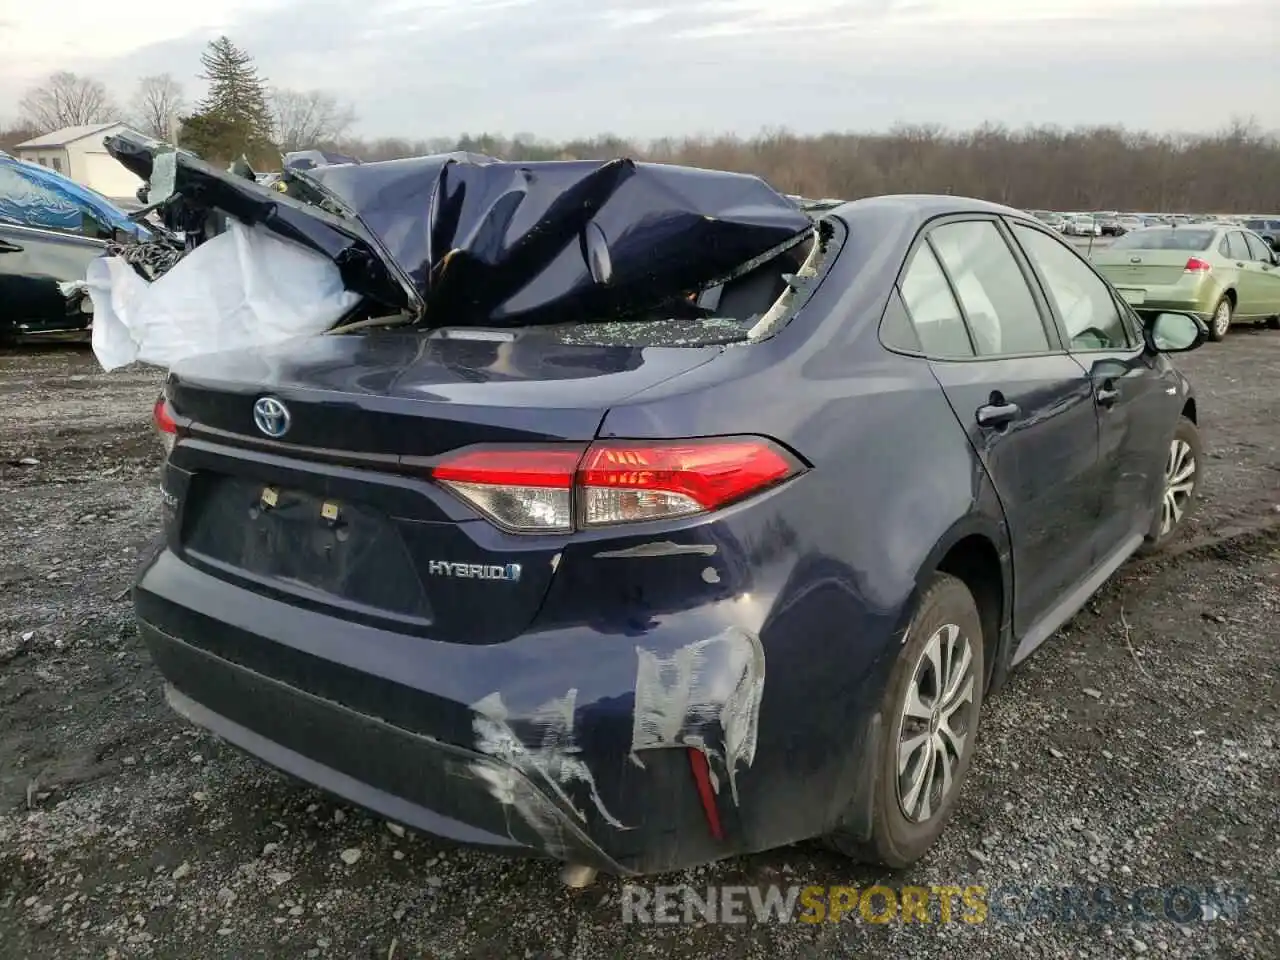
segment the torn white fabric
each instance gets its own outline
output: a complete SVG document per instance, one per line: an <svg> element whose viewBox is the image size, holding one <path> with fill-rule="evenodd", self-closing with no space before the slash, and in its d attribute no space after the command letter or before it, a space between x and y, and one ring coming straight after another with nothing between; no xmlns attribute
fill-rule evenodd
<svg viewBox="0 0 1280 960"><path fill-rule="evenodd" d="M167 367L189 356L267 345L296 337L318 335L331 327L359 302L359 295L345 290L337 267L324 256L266 231L229 219L228 230L198 246L152 284L117 257L92 261L86 277L94 307L92 342L96 358L107 371L137 361Z"/></svg>

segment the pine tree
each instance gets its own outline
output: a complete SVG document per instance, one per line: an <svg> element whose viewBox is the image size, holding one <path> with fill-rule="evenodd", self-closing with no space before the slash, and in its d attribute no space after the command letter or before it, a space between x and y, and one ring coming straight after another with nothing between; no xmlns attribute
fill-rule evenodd
<svg viewBox="0 0 1280 960"><path fill-rule="evenodd" d="M275 166L279 161L278 151L271 141L271 118L265 82L259 75L251 56L231 42L225 35L209 43L201 58L204 71L200 76L209 82L209 91L194 115L183 120L182 144L210 161L230 161L243 154L253 162Z"/></svg>

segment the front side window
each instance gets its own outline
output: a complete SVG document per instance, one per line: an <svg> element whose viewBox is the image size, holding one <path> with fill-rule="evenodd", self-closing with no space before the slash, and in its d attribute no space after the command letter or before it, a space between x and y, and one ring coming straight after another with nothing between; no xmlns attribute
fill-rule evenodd
<svg viewBox="0 0 1280 960"><path fill-rule="evenodd" d="M905 275L900 287L903 300L925 355L940 358L967 358L975 356L959 307L929 245L925 243L920 245Z"/></svg>
<svg viewBox="0 0 1280 960"><path fill-rule="evenodd" d="M929 236L955 288L971 332L976 353L980 356L1016 355L1047 352L1050 346L1039 310L1016 260L995 223L986 220L948 223L934 229Z"/></svg>
<svg viewBox="0 0 1280 960"><path fill-rule="evenodd" d="M1017 224L1014 229L1021 245L1043 279L1046 293L1062 321L1072 350L1122 349L1131 346L1131 339L1116 302L1108 286L1084 261L1063 243L1037 230Z"/></svg>

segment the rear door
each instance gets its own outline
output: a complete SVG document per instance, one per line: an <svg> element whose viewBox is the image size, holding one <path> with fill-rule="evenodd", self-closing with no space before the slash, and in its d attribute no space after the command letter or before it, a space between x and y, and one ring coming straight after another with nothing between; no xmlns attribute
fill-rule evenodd
<svg viewBox="0 0 1280 960"><path fill-rule="evenodd" d="M1016 587L1013 618L1019 636L1089 571L1092 553L1089 535L1100 506L1090 481L1097 464L1097 429L1088 376L1063 348L1008 241L1007 229L993 217L943 220L927 229L910 258L901 283L902 295L932 368L1000 496L1009 526Z"/></svg>
<svg viewBox="0 0 1280 960"><path fill-rule="evenodd" d="M1171 368L1146 351L1135 318L1093 269L1068 245L1030 224L1016 223L1012 231L1035 270L1069 352L1089 373L1099 425L1099 462L1093 485L1100 500L1100 513L1094 533L1094 565L1113 559L1117 551L1133 547L1133 537L1147 531L1160 489L1165 451L1174 427L1177 407L1166 394L1178 388Z"/></svg>
<svg viewBox="0 0 1280 960"><path fill-rule="evenodd" d="M1267 294L1267 287L1258 265L1253 262L1244 232L1237 230L1231 230L1225 236L1230 266L1237 271L1236 288L1237 300L1234 312L1235 317L1241 319L1250 319L1265 315L1265 302Z"/></svg>
<svg viewBox="0 0 1280 960"><path fill-rule="evenodd" d="M1247 271L1250 275L1250 282L1257 287L1256 300L1258 304L1259 316L1275 316L1280 314L1280 268L1277 267L1275 254L1260 236L1250 232L1242 233L1248 248L1249 260Z"/></svg>

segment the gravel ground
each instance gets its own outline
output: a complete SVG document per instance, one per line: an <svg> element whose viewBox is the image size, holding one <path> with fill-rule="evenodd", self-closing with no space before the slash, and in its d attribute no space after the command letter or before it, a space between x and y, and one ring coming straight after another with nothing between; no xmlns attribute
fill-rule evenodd
<svg viewBox="0 0 1280 960"><path fill-rule="evenodd" d="M942 957L1280 957L1280 723L1276 670L1280 585L1280 334L1243 330L1182 360L1197 385L1211 473L1199 513L1174 551L1130 564L987 705L979 750L955 820L926 861L896 877L856 866L811 844L743 858L660 880L702 890L710 884L985 885L990 888L1112 887L1121 908L1094 923L1023 919L993 910L986 923L872 924L855 914L841 923L623 924L622 886L610 878L575 893L558 883L554 865L451 848L380 822L274 773L182 723L165 707L158 677L135 635L123 589L156 530L158 446L149 431L149 408L160 378L144 371L103 375L82 346L0 351L0 891L0 958L153 957L769 957L881 956ZM1127 893L1149 885L1210 892L1193 923L1143 919L1125 908Z"/></svg>

